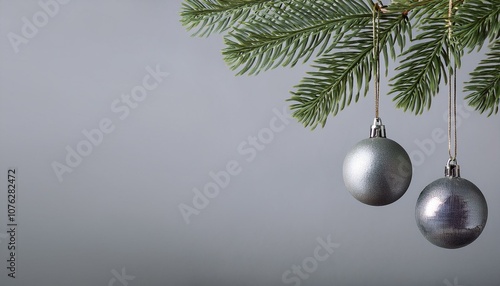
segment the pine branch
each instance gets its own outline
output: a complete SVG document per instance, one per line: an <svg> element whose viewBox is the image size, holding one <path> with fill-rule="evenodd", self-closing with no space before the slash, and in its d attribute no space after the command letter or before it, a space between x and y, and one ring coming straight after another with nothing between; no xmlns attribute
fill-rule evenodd
<svg viewBox="0 0 500 286"><path fill-rule="evenodd" d="M185 0L182 5L181 18L181 23L189 30L199 28L193 35L202 36L208 36L214 33L224 32L233 26L238 25L238 21L247 21L255 16L256 12L264 10L267 7L282 2L290 2L288 1L266 0Z"/></svg>
<svg viewBox="0 0 500 286"><path fill-rule="evenodd" d="M448 1L438 0L393 0L388 8L389 11L394 12L406 12L410 14L410 19L416 23L420 23L424 20L431 18L441 17L448 9ZM458 1L464 1L462 0L455 0Z"/></svg>
<svg viewBox="0 0 500 286"><path fill-rule="evenodd" d="M463 45L471 49L478 48L479 51L486 40L492 42L500 37L500 1L496 0L468 0L461 6L457 13L456 22L458 28L457 37Z"/></svg>
<svg viewBox="0 0 500 286"><path fill-rule="evenodd" d="M497 114L498 112L500 101L500 65L498 61L500 58L500 39L490 45L491 51L487 54L487 58L481 61L478 67L470 74L471 78L464 88L464 92L471 92L464 98L469 101L469 105L475 107L479 112L483 113L489 109L489 116L494 113Z"/></svg>
<svg viewBox="0 0 500 286"><path fill-rule="evenodd" d="M311 126L313 130L318 124L325 125L329 115L335 115L351 103L353 99L357 102L362 92L365 97L369 89L369 83L373 73L373 39L370 21L364 28L356 33L356 37L351 37L337 44L333 50L316 61L313 67L318 70L307 74L310 75L302 80L290 100L296 102L290 106L294 111L293 115L306 126ZM395 42L400 43L403 47L405 43L405 35L409 29L409 25L403 15L399 14L383 15L380 25L380 45L387 62L388 54L392 57L396 57L396 52L393 47Z"/></svg>
<svg viewBox="0 0 500 286"><path fill-rule="evenodd" d="M368 0L184 0L181 21L188 30L197 29L194 35L207 36L217 32L228 32L225 37L226 47L223 52L226 61L233 70L238 70L238 74L254 74L280 66L295 66L300 61L305 62L314 56L318 57L313 66L316 70L310 73L296 86L291 99L295 117L306 126L314 128L319 124L324 126L329 115L335 115L353 101L357 101L361 95L366 96L372 75L373 53L371 26L373 3ZM440 83L447 81L448 65L452 58L459 68L464 48L479 49L487 42L492 50L472 74L465 90L471 93L467 97L471 105L481 112L497 113L499 104L499 70L500 6L498 0L454 0L454 25L452 39L448 37L447 15L448 11L448 1L438 0L392 0L382 13L380 47L387 72L389 57L401 59L401 66L397 68L398 74L390 81L397 107L419 114L430 107L432 99L439 91ZM406 50L406 40L408 36L412 41L412 46ZM414 39L412 33L415 28L419 33ZM397 46L403 51L400 56L396 51Z"/></svg>
<svg viewBox="0 0 500 286"><path fill-rule="evenodd" d="M439 87L442 77L448 73L447 66L449 61L447 51L447 46L451 44L448 38L448 30L444 23L437 22L422 27L423 32L416 37L417 43L413 45L402 54L402 65L395 69L400 72L391 80L392 89L389 94L397 93L393 100L397 102L397 107L412 111L416 114L420 114L424 111L425 107L430 108L432 99L439 91Z"/></svg>
<svg viewBox="0 0 500 286"><path fill-rule="evenodd" d="M336 42L347 33L355 33L357 27L367 22L371 16L371 7L367 5L366 0L344 0L334 1L312 0L296 0L280 9L276 9L276 13L257 17L250 22L240 26L226 36L225 40L227 47L223 52L226 61L233 70L239 69L238 76L245 73L254 74L279 66L294 66L301 58L305 62L317 51L317 57L326 51L331 42Z"/></svg>
<svg viewBox="0 0 500 286"><path fill-rule="evenodd" d="M318 124L325 125L330 114L336 115L340 109L342 110L351 103L355 91L355 102L359 101L360 91L364 86L364 95L369 87L368 84L371 78L373 45L360 42L358 45L350 49L337 50L315 61L314 67L317 71L308 73L309 76L304 78L297 87L290 101L297 102L291 105L291 109L294 110L293 115L295 117L306 126L311 126L313 130Z"/></svg>
<svg viewBox="0 0 500 286"><path fill-rule="evenodd" d="M463 54L463 46L460 45L461 41L453 27L451 40L449 37L448 12L448 4L444 1L428 0L428 3L424 6L412 8L417 9L415 19L420 23L419 27L422 32L416 38L417 43L412 46L401 55L402 59L402 65L396 69L400 72L391 80L392 89L390 94L397 93L393 100L397 102L396 106L405 110L409 110L417 114L421 114L426 109L431 107L432 99L439 91L439 87L442 79L447 84L447 74L451 72L449 65L451 59L453 58L453 64L459 68L461 64L461 58ZM462 0L459 0L454 3L455 10L459 10L463 7ZM454 13L452 20L455 24L458 17ZM452 54L448 55L448 48ZM432 16L426 18L425 15Z"/></svg>

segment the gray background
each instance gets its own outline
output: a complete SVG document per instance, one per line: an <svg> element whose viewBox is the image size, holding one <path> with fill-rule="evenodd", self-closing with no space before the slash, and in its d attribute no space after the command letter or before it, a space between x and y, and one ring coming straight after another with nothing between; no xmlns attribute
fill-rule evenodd
<svg viewBox="0 0 500 286"><path fill-rule="evenodd" d="M414 161L414 178L408 191L398 202L385 207L369 207L354 200L346 190L342 180L342 161L350 146L367 137L373 114L372 98L364 98L329 120L326 127L312 132L293 120L250 162L237 150L240 144L269 126L275 108L281 111L287 104L288 92L304 75L308 65L271 71L255 77L236 77L224 64L221 56L222 40L219 35L206 39L192 38L179 23L180 1L161 0L135 1L72 1L60 7L60 11L15 53L7 35L11 32L21 35L24 17L31 19L41 8L37 1L0 1L0 166L1 174L0 235L6 232L6 172L9 167L18 167L18 279L8 279L6 270L7 246L5 238L0 237L0 285L7 285L116 285L284 285L282 274L312 255L320 237L341 244L301 285L500 285L500 249L498 245L500 230L498 175L500 133L498 116L489 117L468 110L459 115L459 159L463 177L477 184L489 202L489 219L483 234L472 244L460 250L446 250L433 246L424 239L415 225L414 206L420 191L429 183L442 176L447 157L447 143L434 142L436 148L425 153L417 142L431 141L434 130L446 130L446 89L435 99L431 110L418 117L395 109L383 80L382 116L389 136L404 146ZM64 163L67 146L75 147L84 138L82 131L96 128L102 118L109 118L116 128L60 183L50 165L55 161ZM185 223L178 208L181 203L192 205L193 188L200 189L212 180L208 173L223 170L232 159L243 169L199 215L192 215L190 224ZM147 66L157 66L170 75L123 121L110 108L112 102L142 82ZM464 67L459 74L459 88L482 55L472 54L464 58ZM134 278L124 283L112 280L123 270Z"/></svg>

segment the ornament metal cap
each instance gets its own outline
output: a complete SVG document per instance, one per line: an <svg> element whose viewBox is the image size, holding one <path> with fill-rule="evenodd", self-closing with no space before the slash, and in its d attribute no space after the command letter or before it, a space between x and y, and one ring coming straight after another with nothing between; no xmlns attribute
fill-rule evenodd
<svg viewBox="0 0 500 286"><path fill-rule="evenodd" d="M447 163L445 167L445 176L447 177L451 177L455 178L460 177L460 167L457 163L456 159L454 158L450 158Z"/></svg>
<svg viewBox="0 0 500 286"><path fill-rule="evenodd" d="M381 118L377 117L374 120L372 127L371 125L370 134L370 138L374 138L377 137L382 138L386 138L385 124L384 126L382 123L382 122Z"/></svg>

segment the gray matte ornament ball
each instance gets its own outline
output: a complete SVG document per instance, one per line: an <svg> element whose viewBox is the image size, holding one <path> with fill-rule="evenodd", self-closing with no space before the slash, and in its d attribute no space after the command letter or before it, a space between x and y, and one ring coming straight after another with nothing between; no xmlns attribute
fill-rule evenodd
<svg viewBox="0 0 500 286"><path fill-rule="evenodd" d="M454 249L463 247L471 243L479 237L483 230L486 224L488 213L487 203L485 197L476 185L469 181L459 177L458 169L458 165L454 165L456 169L445 177L436 180L423 189L419 197L416 206L416 222L421 232L427 240L436 245L443 248ZM446 170L450 170L448 165Z"/></svg>
<svg viewBox="0 0 500 286"><path fill-rule="evenodd" d="M353 197L363 203L374 206L381 206L393 203L404 195L410 184L412 176L412 168L411 161L407 153L402 146L392 140L385 137L385 130L379 118L376 118L371 133L370 138L362 140L353 147L348 153L345 158L343 166L343 178L346 187Z"/></svg>

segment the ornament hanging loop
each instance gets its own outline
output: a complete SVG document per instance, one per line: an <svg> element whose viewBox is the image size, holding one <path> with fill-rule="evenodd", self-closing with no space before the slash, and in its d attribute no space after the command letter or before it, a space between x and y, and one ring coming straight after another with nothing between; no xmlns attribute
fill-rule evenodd
<svg viewBox="0 0 500 286"><path fill-rule="evenodd" d="M453 30L453 23L452 19L453 15L453 0L449 0L448 23L448 42L449 40L447 51L449 59L448 60L448 151L450 159L456 163L457 151L458 147L457 140L457 95L456 91L457 87L457 77L456 75L457 71L457 67L454 61L452 65L452 51L451 47L453 40L452 34Z"/></svg>
<svg viewBox="0 0 500 286"><path fill-rule="evenodd" d="M373 48L373 73L375 80L374 79L375 99L375 117L379 118L380 93L380 45L379 41L380 33L380 12L383 6L378 2L374 4L372 18Z"/></svg>
<svg viewBox="0 0 500 286"><path fill-rule="evenodd" d="M372 21L373 45L373 73L375 80L374 79L375 99L375 118L372 126L370 132L370 138L386 138L386 134L385 127L382 123L381 119L379 116L380 94L380 45L379 40L380 34L380 12L383 7L382 3L379 1L374 4Z"/></svg>
<svg viewBox="0 0 500 286"><path fill-rule="evenodd" d="M455 178L460 177L460 167L457 162L456 159L457 158L450 158L447 163L445 169L445 176Z"/></svg>

